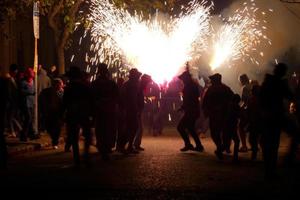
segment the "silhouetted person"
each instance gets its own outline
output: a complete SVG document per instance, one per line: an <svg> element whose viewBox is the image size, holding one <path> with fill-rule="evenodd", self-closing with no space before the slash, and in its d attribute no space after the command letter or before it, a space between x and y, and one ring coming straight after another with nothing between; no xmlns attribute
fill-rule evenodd
<svg viewBox="0 0 300 200"><path fill-rule="evenodd" d="M23 118L24 116L23 128L21 132L20 133L20 140L23 141L27 141L28 137L31 139L35 139L39 138L38 133L37 135L36 131L33 126L34 122L34 108L35 102L34 104L35 98L35 91L34 76L34 72L32 68L27 68L24 75L24 79L21 83L20 89L21 93L21 111Z"/></svg>
<svg viewBox="0 0 300 200"><path fill-rule="evenodd" d="M241 143L242 145L240 149L240 152L247 152L248 150L247 144L246 135L247 130L246 129L248 125L248 118L247 112L249 99L251 96L251 86L250 81L247 75L245 74L243 74L239 76L239 80L242 86L242 92L241 101L242 99L241 113L239 127L239 132L241 140Z"/></svg>
<svg viewBox="0 0 300 200"><path fill-rule="evenodd" d="M102 156L102 159L106 160L110 159L108 155L111 151L115 143L116 139L116 125L117 116L116 116L118 100L118 89L117 85L114 81L109 79L109 72L106 64L103 63L99 65L99 76L96 81L93 82L92 87L93 98L95 102L95 127L97 142L97 146L98 150Z"/></svg>
<svg viewBox="0 0 300 200"><path fill-rule="evenodd" d="M64 88L63 90L64 85L62 80L58 78L53 80L52 85L50 88L44 89L41 93L39 97L39 102L40 112L42 112L45 120L45 127L47 131L50 135L52 140L52 145L54 149L58 149L59 138L61 130L62 123L63 107L63 98Z"/></svg>
<svg viewBox="0 0 300 200"><path fill-rule="evenodd" d="M47 71L41 67L40 68L38 72L38 94L39 94L45 89L51 87L51 80L47 74Z"/></svg>
<svg viewBox="0 0 300 200"><path fill-rule="evenodd" d="M284 108L283 100L287 99L291 100L293 96L289 88L287 80L283 78L286 74L288 69L286 65L282 63L278 63L274 68L273 75L267 73L262 84L260 94L260 103L262 111L262 119L264 128L262 136L263 151L266 174L266 178L273 178L276 174L276 168L278 156L278 151L280 140L280 135L281 131L286 125L287 120L285 116L286 112Z"/></svg>
<svg viewBox="0 0 300 200"><path fill-rule="evenodd" d="M89 162L89 148L91 140L91 131L92 101L90 88L88 84L83 79L83 75L79 68L75 66L72 66L67 74L70 81L68 85L66 86L63 98L63 103L66 114L65 114L67 130L67 139L65 147L65 151L67 151L72 147L73 154L75 166L77 166L80 164L79 143L78 145L80 129L82 129L82 133L85 139L84 150L84 156L85 162Z"/></svg>
<svg viewBox="0 0 300 200"><path fill-rule="evenodd" d="M260 85L254 85L252 88L252 95L249 100L248 103L248 108L249 130L249 144L250 142L252 152L251 159L254 160L257 158L258 146L260 140L259 139L262 133L262 123L261 110L259 102Z"/></svg>
<svg viewBox="0 0 300 200"><path fill-rule="evenodd" d="M208 119L204 114L202 107L203 101L203 97L204 97L206 92L208 88L210 83L209 82L208 77L207 79L203 77L199 77L200 79L199 83L202 79L204 85L202 87L201 84L199 89L200 93L200 115L199 119L198 119L196 124L198 135L199 135L201 139L201 137L205 137L205 134L209 128Z"/></svg>
<svg viewBox="0 0 300 200"><path fill-rule="evenodd" d="M43 69L41 65L39 65L38 76L37 92L38 96L43 90L48 88L51 87L51 79L48 77L47 72L45 69ZM46 127L46 120L43 112L39 112L38 114L39 120L39 124L38 122L39 127L39 131L41 132L45 131Z"/></svg>
<svg viewBox="0 0 300 200"><path fill-rule="evenodd" d="M124 85L122 89L121 95L123 103L125 115L126 131L125 137L122 140L120 148L120 151L126 153L138 153L138 151L134 149L133 144L134 140L138 127L138 116L139 110L138 103L139 79L141 75L141 73L136 69L134 68L130 70L129 75L129 80L124 83ZM125 146L128 142L128 147L126 151L125 150Z"/></svg>
<svg viewBox="0 0 300 200"><path fill-rule="evenodd" d="M149 95L148 101L149 121L149 133L152 133L154 137L162 134L163 124L162 126L161 101L161 90L158 84L157 84L153 82L150 85L149 83L150 89L149 87L149 92L148 97Z"/></svg>
<svg viewBox="0 0 300 200"><path fill-rule="evenodd" d="M144 149L145 148L141 147L143 133L143 129L142 116L144 108L144 100L145 96L144 93L148 84L152 81L150 76L145 74L143 75L142 75L139 86L138 97L138 127L136 135L134 141L134 148L139 151L144 151Z"/></svg>
<svg viewBox="0 0 300 200"><path fill-rule="evenodd" d="M291 102L289 106L289 111L288 118L290 122L289 127L290 130L292 129L294 131L287 131L290 135L289 136L291 137L290 144L287 154L284 161L285 166L290 167L292 167L295 163L296 158L299 144L300 142L300 130L299 111L296 109L298 109L297 104L298 101L296 100L295 102Z"/></svg>
<svg viewBox="0 0 300 200"><path fill-rule="evenodd" d="M289 110L289 119L290 119L292 123L292 127L295 129L290 136L291 136L291 140L289 150L285 159L285 165L289 166L293 166L295 164L296 154L297 156L298 147L300 143L300 85L299 80L296 80L297 84L294 88L294 91L295 97L294 101L290 103Z"/></svg>
<svg viewBox="0 0 300 200"><path fill-rule="evenodd" d="M184 111L184 114L177 127L177 129L184 141L185 146L181 149L179 150L184 151L193 150L197 151L202 152L204 149L198 136L196 132L195 125L196 121L199 116L199 104L200 104L199 100L200 92L199 94L198 84L192 79L191 75L187 68L187 70L182 73L178 78L182 81L184 85L183 92L183 103L180 109ZM188 132L190 133L193 138L195 142L196 146L195 149L193 146L190 142Z"/></svg>
<svg viewBox="0 0 300 200"><path fill-rule="evenodd" d="M216 156L220 159L223 159L223 146L224 144L221 137L224 132L225 124L228 117L228 112L229 104L232 100L233 94L232 90L227 86L221 82L222 78L221 74L217 73L209 77L211 81L211 86L207 90L204 97L203 102L203 107L204 113L209 119L209 124L212 138L217 148L215 152Z"/></svg>
<svg viewBox="0 0 300 200"><path fill-rule="evenodd" d="M122 151L122 144L126 137L126 132L125 113L125 108L123 99L121 95L121 92L123 88L124 83L124 79L122 78L118 78L117 80L118 92L119 94L118 99L117 118L117 135L116 150L118 151Z"/></svg>
<svg viewBox="0 0 300 200"><path fill-rule="evenodd" d="M5 168L6 168L7 164L7 148L4 133L4 126L5 112L7 100L7 81L5 81L1 76L0 78L0 89L1 93L0 98L0 169Z"/></svg>
<svg viewBox="0 0 300 200"><path fill-rule="evenodd" d="M223 138L228 141L224 141L224 149L228 152L230 152L230 143L232 139L234 142L233 161L236 162L238 161L238 157L239 147L240 141L237 129L238 129L238 124L240 117L241 111L240 104L239 104L241 100L240 96L238 94L234 94L232 98L232 100L229 104L228 115L225 125L224 134L225 138L224 136Z"/></svg>
<svg viewBox="0 0 300 200"><path fill-rule="evenodd" d="M16 137L17 133L16 135L17 129L21 129L18 119L18 113L20 105L19 104L20 93L16 78L18 71L18 67L16 64L12 64L9 69L9 73L7 79L7 99L6 118L8 130L12 137Z"/></svg>

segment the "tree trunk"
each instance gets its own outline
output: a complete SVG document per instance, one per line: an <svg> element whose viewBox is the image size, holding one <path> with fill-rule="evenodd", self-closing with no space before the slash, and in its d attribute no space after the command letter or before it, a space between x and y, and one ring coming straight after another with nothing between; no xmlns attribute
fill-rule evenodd
<svg viewBox="0 0 300 200"><path fill-rule="evenodd" d="M63 46L59 45L56 50L57 51L58 67L59 74L64 74L65 72L65 55L64 48Z"/></svg>

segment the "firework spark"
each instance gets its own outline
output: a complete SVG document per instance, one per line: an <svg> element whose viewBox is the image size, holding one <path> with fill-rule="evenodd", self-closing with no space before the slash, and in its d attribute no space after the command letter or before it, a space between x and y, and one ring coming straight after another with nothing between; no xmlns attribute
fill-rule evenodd
<svg viewBox="0 0 300 200"><path fill-rule="evenodd" d="M118 9L107 0L92 0L90 8L90 21L92 22L91 35L93 44L90 50L94 52L95 56L90 60L93 65L97 65L100 62L104 62L105 57L110 57L116 54L123 55L127 63L134 67L138 68L142 72L151 75L154 80L159 83L171 80L190 57L193 45L197 45L198 52L207 49L207 38L210 32L210 26L209 22L210 16L210 10L213 5L208 5L206 1L199 3L194 1L176 18L171 18L168 22L159 20L157 15L151 19L144 21L143 16L136 13L132 15L123 9Z"/></svg>
<svg viewBox="0 0 300 200"><path fill-rule="evenodd" d="M246 1L244 4L244 9L240 10L238 9L233 16L229 18L214 36L213 49L213 55L210 64L212 70L216 69L226 63L230 66L235 62L232 61L243 59L241 60L245 61L247 57L255 64L259 65L259 62L252 56L258 53L257 52L256 46L264 42L264 43L271 44L271 42L264 32L265 32L268 27L261 25L261 21L257 20L256 13L259 8L254 7L255 3L252 3L249 9ZM259 52L260 56L263 57L263 52ZM254 0L250 1L254 2Z"/></svg>

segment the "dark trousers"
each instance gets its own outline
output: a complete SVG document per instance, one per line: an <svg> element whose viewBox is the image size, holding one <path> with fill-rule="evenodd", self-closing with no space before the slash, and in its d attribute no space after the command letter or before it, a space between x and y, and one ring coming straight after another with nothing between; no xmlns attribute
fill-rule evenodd
<svg viewBox="0 0 300 200"><path fill-rule="evenodd" d="M124 133L120 138L119 147L120 149L124 149L126 144L128 143L128 149L133 149L133 144L136 133L138 129L138 114L133 112L127 112L124 116L125 123L124 128Z"/></svg>
<svg viewBox="0 0 300 200"><path fill-rule="evenodd" d="M299 113L297 113L298 115L293 114L289 114L287 117L287 121L285 127L284 127L286 132L288 133L291 138L291 140L289 150L285 161L288 162L285 164L294 164L296 157L298 146L300 142L300 128Z"/></svg>
<svg viewBox="0 0 300 200"><path fill-rule="evenodd" d="M233 154L234 160L238 160L238 156L240 141L239 136L237 130L237 124L227 124L224 130L223 137L223 145L225 149L230 149L230 144L232 139L234 143L234 149Z"/></svg>
<svg viewBox="0 0 300 200"><path fill-rule="evenodd" d="M54 146L58 145L59 141L59 138L61 130L61 120L59 115L55 115L54 113L54 115L46 117L45 119L46 121L46 126L47 132L48 132L50 136L52 141L52 145Z"/></svg>
<svg viewBox="0 0 300 200"><path fill-rule="evenodd" d="M6 117L7 127L9 132L12 133L20 130L21 128L21 126L18 120L18 109L17 105L9 105L7 108Z"/></svg>
<svg viewBox="0 0 300 200"><path fill-rule="evenodd" d="M115 146L116 137L116 117L115 113L111 112L101 112L97 115L96 120L95 128L97 143L97 147L99 152L104 156L108 154L113 146Z"/></svg>
<svg viewBox="0 0 300 200"><path fill-rule="evenodd" d="M22 113L24 118L23 128L21 132L20 133L20 139L21 141L25 141L29 138L27 137L34 138L36 135L33 125L34 119L34 108L32 107L25 107L22 109Z"/></svg>
<svg viewBox="0 0 300 200"><path fill-rule="evenodd" d="M91 127L88 119L81 119L77 120L67 121L67 139L65 149L70 149L68 148L72 147L73 154L73 157L75 165L79 165L80 163L79 143L79 135L81 127L82 129L82 133L85 139L84 142L84 159L87 163L89 159L89 149L91 142Z"/></svg>
<svg viewBox="0 0 300 200"><path fill-rule="evenodd" d="M251 127L251 126L250 124L249 131L249 142L251 146L252 154L252 158L256 158L258 150L259 140L259 138L261 134L261 128L255 127Z"/></svg>
<svg viewBox="0 0 300 200"><path fill-rule="evenodd" d="M300 143L300 132L296 132L292 137L291 142L287 156L286 160L287 164L293 164L295 162L297 150L298 150L298 147Z"/></svg>
<svg viewBox="0 0 300 200"><path fill-rule="evenodd" d="M141 145L143 133L143 127L142 118L142 114L140 114L142 113L138 114L138 126L136 134L134 141L134 146L136 147L140 147Z"/></svg>
<svg viewBox="0 0 300 200"><path fill-rule="evenodd" d="M292 135L297 134L297 127L295 123L287 116L282 114L278 114L274 113L276 114L269 114L268 117L264 118L263 121L263 130L261 139L262 143L263 152L265 168L266 175L273 175L276 171L278 156L278 152L280 141L280 135L282 130L285 130L288 134ZM290 155L292 155L291 151L295 151L297 141L297 137L295 137L295 139L292 143L290 147Z"/></svg>
<svg viewBox="0 0 300 200"><path fill-rule="evenodd" d="M177 127L177 129L181 136L184 141L186 147L187 146L191 146L191 145L188 133L190 133L190 134L194 140L196 145L196 147L201 147L202 145L200 140L196 132L195 128L195 124L198 117L199 116L198 113L190 113L186 112L180 121Z"/></svg>
<svg viewBox="0 0 300 200"><path fill-rule="evenodd" d="M211 137L217 148L217 149L218 152L222 152L223 148L223 144L221 136L223 136L220 134L224 133L224 119L221 117L210 117L209 120L209 124L211 133Z"/></svg>
<svg viewBox="0 0 300 200"><path fill-rule="evenodd" d="M4 112L0 111L0 168L5 168L7 165L7 149L4 133Z"/></svg>
<svg viewBox="0 0 300 200"><path fill-rule="evenodd" d="M117 113L117 149L119 150L125 147L123 146L126 140L126 125L125 118L126 120L125 113L122 109L118 109L120 110Z"/></svg>
<svg viewBox="0 0 300 200"><path fill-rule="evenodd" d="M271 117L269 119L265 119L264 122L264 128L262 136L263 153L265 168L266 175L271 175L275 173L276 171L277 162L278 158L278 151L280 140L280 135L282 127L281 124L281 120L277 119L270 119Z"/></svg>

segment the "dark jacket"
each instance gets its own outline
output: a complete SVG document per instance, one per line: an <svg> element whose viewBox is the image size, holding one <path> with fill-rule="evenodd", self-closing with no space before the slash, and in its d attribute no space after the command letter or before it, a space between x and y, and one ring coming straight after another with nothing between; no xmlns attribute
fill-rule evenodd
<svg viewBox="0 0 300 200"><path fill-rule="evenodd" d="M199 107L200 103L199 101L200 93L198 84L193 81L189 81L191 82L186 82L183 89L183 100L182 109L187 113L199 113Z"/></svg>
<svg viewBox="0 0 300 200"><path fill-rule="evenodd" d="M267 74L262 84L259 97L260 104L263 112L268 115L271 116L281 116L285 113L284 102L285 99L291 100L293 99L293 95L288 85L288 82L273 75Z"/></svg>
<svg viewBox="0 0 300 200"><path fill-rule="evenodd" d="M230 88L224 84L220 83L221 84L216 84L209 87L207 90L203 100L203 107L205 115L209 117L221 116L225 117L228 113L229 104L234 94Z"/></svg>
<svg viewBox="0 0 300 200"><path fill-rule="evenodd" d="M122 105L127 113L136 114L139 112L139 100L138 96L139 86L138 81L136 81L128 80L128 81L124 83L121 94L122 101Z"/></svg>
<svg viewBox="0 0 300 200"><path fill-rule="evenodd" d="M118 97L119 95L118 88L117 84L113 81L106 78L99 77L96 81L93 82L92 87L92 93L95 104L96 110L98 112L116 112L117 107L118 103Z"/></svg>
<svg viewBox="0 0 300 200"><path fill-rule="evenodd" d="M51 88L44 89L41 93L39 97L39 103L40 111L46 118L49 116L53 116L62 117L63 107L63 93L58 93L53 87L49 87Z"/></svg>
<svg viewBox="0 0 300 200"><path fill-rule="evenodd" d="M76 122L89 119L90 116L92 116L92 97L89 85L88 85L82 81L74 81L69 83L65 89L64 95L63 98L63 106L66 113L66 121L72 122Z"/></svg>

